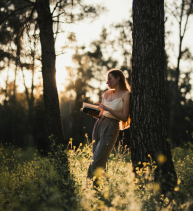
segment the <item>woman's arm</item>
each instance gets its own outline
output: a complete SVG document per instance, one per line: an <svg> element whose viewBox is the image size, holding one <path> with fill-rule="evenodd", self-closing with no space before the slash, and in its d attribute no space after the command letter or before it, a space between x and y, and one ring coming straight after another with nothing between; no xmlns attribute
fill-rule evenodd
<svg viewBox="0 0 193 211"><path fill-rule="evenodd" d="M130 99L130 92L128 92L128 93L124 95L123 100L123 109L122 113L117 111L115 111L107 107L102 104L98 107L101 108L109 112L115 117L120 120L124 122L126 122L129 116Z"/></svg>
<svg viewBox="0 0 193 211"><path fill-rule="evenodd" d="M93 111L94 112L91 111L87 114L93 117L96 118L97 118L97 119L101 117L104 110L105 109L101 109L101 113L100 111L99 115L94 115L95 112ZM103 105L104 99L106 96L108 91L106 91L103 96L102 101L101 103L97 103L101 105L102 103Z"/></svg>

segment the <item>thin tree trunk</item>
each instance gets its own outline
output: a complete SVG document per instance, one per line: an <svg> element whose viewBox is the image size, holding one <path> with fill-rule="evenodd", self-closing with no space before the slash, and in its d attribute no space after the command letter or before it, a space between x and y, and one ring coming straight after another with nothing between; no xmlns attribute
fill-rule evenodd
<svg viewBox="0 0 193 211"><path fill-rule="evenodd" d="M4 115L0 115L3 117L2 120L2 137L1 137L3 141L6 141L7 140L6 135L6 130L7 114L7 106L8 90L8 85L9 77L10 63L10 59L8 56L7 60L8 58L7 69L7 75L6 79L5 94L4 107L2 111L3 113L4 111Z"/></svg>
<svg viewBox="0 0 193 211"><path fill-rule="evenodd" d="M15 146L19 144L20 143L16 143L16 90L17 92L16 87L17 89L16 85L17 71L20 64L20 60L21 48L22 48L20 40L21 38L21 28L19 28L17 32L15 40L16 41L15 45L16 43L16 49L17 47L16 51L15 66L14 80L13 95L12 112L12 144Z"/></svg>
<svg viewBox="0 0 193 211"><path fill-rule="evenodd" d="M4 108L6 113L7 109L7 99L8 95L7 97L8 91L8 83L9 77L10 63L10 58L8 58L7 71L6 85L5 90L5 95Z"/></svg>
<svg viewBox="0 0 193 211"><path fill-rule="evenodd" d="M68 166L68 159L66 154L64 151L64 145L60 145L60 148L56 147L60 144L64 144L64 137L60 113L58 95L56 83L56 79L55 74L56 76L55 63L55 53L54 44L52 15L50 14L49 0L36 0L36 6L38 14L38 21L40 32L40 39L42 51L42 70L43 78L44 96L45 118L47 137L52 137L49 138L50 142L50 150L52 153L52 159L54 156L56 162L54 164L56 168L58 173L63 175L63 179L68 182L65 184L60 184L60 181L58 181L59 187L62 192L66 193L66 190L68 190L69 196L71 198L75 196L73 179L72 180ZM64 202L64 211L67 205L72 207L76 207L76 204L72 204L70 200L66 206L66 202ZM52 140L55 141L55 146L52 141ZM66 196L63 197L64 201Z"/></svg>
<svg viewBox="0 0 193 211"><path fill-rule="evenodd" d="M33 138L33 142L34 142L35 138L34 140L34 93L33 95L34 89L34 75L35 67L34 69L35 63L35 52L34 50L32 57L33 55L32 71L31 87L30 103L29 111L30 127L30 132ZM35 143L33 144L37 145L37 143Z"/></svg>
<svg viewBox="0 0 193 211"><path fill-rule="evenodd" d="M12 106L12 143L15 147L16 145L16 81L17 71L18 65L16 61L16 63L14 77L14 82L13 91L13 95L12 99L13 97L12 103L13 101Z"/></svg>
<svg viewBox="0 0 193 211"><path fill-rule="evenodd" d="M164 0L133 0L133 47L132 70L132 87L131 110L131 157L134 169L141 163L150 161L148 155L157 163L158 167L155 172L155 180L161 183L163 192L170 188L173 188L176 183L176 175L173 164L169 144L166 140L167 137L166 132L165 98L164 70L165 66L164 37ZM162 163L158 162L158 157L162 156L168 160Z"/></svg>
<svg viewBox="0 0 193 211"><path fill-rule="evenodd" d="M36 0L36 7L38 14L38 22L40 30L40 39L42 51L42 69L43 79L44 95L45 115L46 129L47 133L47 137L52 137L53 140L58 144L64 143L64 136L61 121L57 88L56 83L55 57L55 52L53 32L53 23L49 5L49 0Z"/></svg>

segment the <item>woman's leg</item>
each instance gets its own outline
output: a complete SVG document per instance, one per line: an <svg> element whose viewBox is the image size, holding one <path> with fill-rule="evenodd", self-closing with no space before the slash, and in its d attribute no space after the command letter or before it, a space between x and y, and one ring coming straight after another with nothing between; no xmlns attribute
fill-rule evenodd
<svg viewBox="0 0 193 211"><path fill-rule="evenodd" d="M90 164L88 171L88 177L92 179L92 178L94 175L95 170L100 167L100 168L105 169L107 160L114 146L119 134L119 124L117 120L112 119L104 117L101 119L100 119L99 123L94 129L93 135L93 139L97 138L96 139L95 142L93 146L93 154L92 161Z"/></svg>

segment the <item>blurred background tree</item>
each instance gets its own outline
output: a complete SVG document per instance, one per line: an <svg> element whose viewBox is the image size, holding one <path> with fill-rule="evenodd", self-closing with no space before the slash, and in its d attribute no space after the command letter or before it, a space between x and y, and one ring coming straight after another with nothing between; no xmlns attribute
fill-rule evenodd
<svg viewBox="0 0 193 211"><path fill-rule="evenodd" d="M168 109L168 133L170 140L174 143L178 145L184 140L186 136L185 134L185 130L192 131L191 125L185 120L184 116L190 116L192 120L192 113L189 107L192 103L192 99L187 99L188 93L190 96L191 92L190 75L192 68L187 68L183 71L181 63L185 60L185 61L193 59L193 57L190 50L190 46L184 45L183 42L188 29L189 23L191 17L190 17L193 13L193 0L182 0L178 2L174 1L166 4L166 10L168 15L168 19L172 16L175 20L178 26L178 46L176 54L176 63L174 67L168 67L167 76L167 83L168 93L167 97ZM180 133L177 132L180 131Z"/></svg>
<svg viewBox="0 0 193 211"><path fill-rule="evenodd" d="M54 47L57 34L59 33L60 23L65 21L69 23L72 23L83 20L86 18L96 18L104 9L103 7L99 6L94 7L90 5L85 4L80 1L50 1L46 0L42 1L25 1L19 0L17 1L2 1L1 4L1 21L0 19L2 30L2 44L8 43L12 44L14 50L12 59L15 61L15 71L14 73L15 77L13 85L12 108L12 125L11 130L12 138L11 142L15 145L20 145L16 135L17 126L16 117L16 106L17 102L16 83L17 74L18 70L21 70L23 75L25 91L28 105L28 141L34 143L34 96L33 97L34 89L34 80L35 60L39 59L42 63L44 103L45 125L46 133L45 139L49 140L48 137L52 136L56 143L64 143L63 131L61 123L58 96L55 75L56 74L55 63L56 56ZM24 69L31 70L31 87L30 94L25 82ZM41 52L38 57L35 54L37 43L41 46ZM2 50L2 59L5 59L8 49ZM31 52L29 55L24 47L31 48ZM31 63L29 63L29 57L31 57ZM4 100L8 100L6 95ZM48 143L45 148L49 147Z"/></svg>

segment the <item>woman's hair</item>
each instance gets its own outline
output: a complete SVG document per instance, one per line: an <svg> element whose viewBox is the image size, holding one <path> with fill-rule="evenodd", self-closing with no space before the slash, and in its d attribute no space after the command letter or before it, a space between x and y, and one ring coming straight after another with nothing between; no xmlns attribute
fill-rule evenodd
<svg viewBox="0 0 193 211"><path fill-rule="evenodd" d="M114 78L120 77L119 83L120 89L125 90L131 91L130 90L130 86L124 74L121 70L112 68L113 69L110 69L107 73L107 78L109 74L112 74Z"/></svg>

